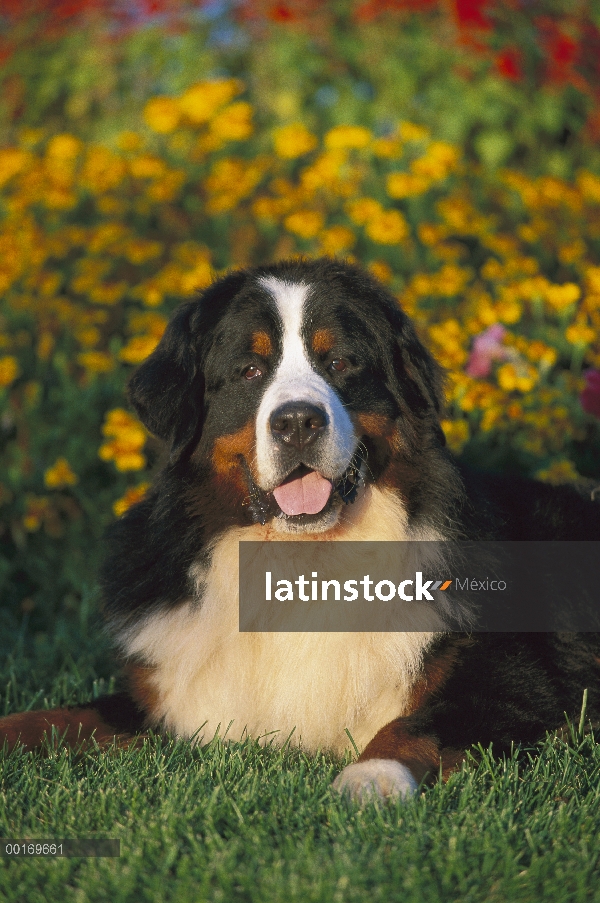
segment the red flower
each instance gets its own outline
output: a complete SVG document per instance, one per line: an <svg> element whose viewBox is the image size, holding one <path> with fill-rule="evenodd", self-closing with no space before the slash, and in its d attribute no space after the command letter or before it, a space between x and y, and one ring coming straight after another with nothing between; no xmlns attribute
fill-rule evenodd
<svg viewBox="0 0 600 903"><path fill-rule="evenodd" d="M499 54L496 59L496 65L499 73L504 77L511 80L518 80L522 78L523 74L521 66L522 57L519 51L514 48L507 48Z"/></svg>
<svg viewBox="0 0 600 903"><path fill-rule="evenodd" d="M294 13L286 4L281 3L273 6L269 12L269 17L272 21L279 22L287 22L295 19Z"/></svg>
<svg viewBox="0 0 600 903"><path fill-rule="evenodd" d="M559 34L551 46L550 51L554 63L558 66L568 66L574 62L577 52L577 45L574 40L563 34Z"/></svg>
<svg viewBox="0 0 600 903"><path fill-rule="evenodd" d="M491 29L491 24L484 11L488 5L487 0L455 0L455 5L458 22L461 27L472 27L484 29Z"/></svg>
<svg viewBox="0 0 600 903"><path fill-rule="evenodd" d="M600 370L590 369L585 372L584 377L586 382L586 386L580 395L580 402L583 410L587 413L600 418Z"/></svg>

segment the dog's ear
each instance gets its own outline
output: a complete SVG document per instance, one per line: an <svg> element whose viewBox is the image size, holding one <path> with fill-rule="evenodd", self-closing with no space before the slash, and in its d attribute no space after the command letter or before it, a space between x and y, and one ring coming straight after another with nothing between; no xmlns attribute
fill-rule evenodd
<svg viewBox="0 0 600 903"><path fill-rule="evenodd" d="M423 422L429 422L439 444L445 446L446 440L439 421L445 406L445 395L444 391L445 375L443 369L421 342L410 319L398 306L387 313L396 338L392 350L393 390L399 402Z"/></svg>
<svg viewBox="0 0 600 903"><path fill-rule="evenodd" d="M207 288L198 299L184 304L175 311L156 349L141 365L129 381L129 398L143 423L151 432L171 445L170 463L175 463L200 437L203 423L205 381L203 369L204 361L214 329L228 303L242 289L248 278L247 270L238 270L227 275Z"/></svg>
<svg viewBox="0 0 600 903"><path fill-rule="evenodd" d="M154 352L144 361L130 379L128 389L129 398L140 418L148 430L171 445L170 462L176 461L201 430L204 387L203 375L198 359L199 350L192 329L192 319L199 303L195 301L184 305L175 312Z"/></svg>
<svg viewBox="0 0 600 903"><path fill-rule="evenodd" d="M413 324L403 311L398 310L396 317L396 328L397 344L394 350L394 368L397 373L405 373L414 384L419 392L421 402L425 402L426 407L434 410L437 415L441 414L444 408L445 401L444 384L444 372L442 367L425 347L417 335Z"/></svg>
<svg viewBox="0 0 600 903"><path fill-rule="evenodd" d="M366 304L380 311L394 337L392 346L385 339L385 347L381 346L386 365L388 385L396 399L407 404L411 411L423 418L438 418L444 407L444 371L418 338L412 321L400 307L397 301L377 279L350 265L346 264L335 273L350 296L358 294ZM390 335L387 329L383 329L376 340L378 344L384 341L382 337Z"/></svg>

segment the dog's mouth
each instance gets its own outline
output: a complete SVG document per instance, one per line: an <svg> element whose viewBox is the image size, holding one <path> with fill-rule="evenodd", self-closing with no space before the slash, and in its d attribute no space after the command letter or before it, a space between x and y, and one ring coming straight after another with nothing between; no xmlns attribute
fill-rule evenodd
<svg viewBox="0 0 600 903"><path fill-rule="evenodd" d="M326 478L316 471L303 464L297 467L276 487L270 492L262 491L254 481L246 461L242 457L242 464L249 490L249 500L245 505L254 523L264 524L272 517L283 517L297 523L316 521L330 509L336 498L345 504L354 503L363 479L360 468L362 461L355 456L343 474L336 481Z"/></svg>
<svg viewBox="0 0 600 903"><path fill-rule="evenodd" d="M333 492L333 483L314 470L310 469L304 465L300 465L278 486L274 489L272 493L282 513L288 516L309 515L319 514L327 505Z"/></svg>

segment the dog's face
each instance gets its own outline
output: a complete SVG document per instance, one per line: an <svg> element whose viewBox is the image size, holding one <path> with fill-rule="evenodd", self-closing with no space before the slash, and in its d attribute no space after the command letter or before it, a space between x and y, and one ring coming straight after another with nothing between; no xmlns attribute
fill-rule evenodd
<svg viewBox="0 0 600 903"><path fill-rule="evenodd" d="M390 481L408 496L413 479L410 472L423 450L443 444L438 418L441 399L441 371L417 339L411 324L383 287L354 267L325 259L313 262L292 262L232 274L209 288L198 301L185 305L175 314L158 348L137 371L130 384L131 399L148 428L171 444L171 467L182 467L218 488L222 505L238 511L239 521L271 521L279 531L323 533L335 527L346 504L353 501L367 481Z"/></svg>

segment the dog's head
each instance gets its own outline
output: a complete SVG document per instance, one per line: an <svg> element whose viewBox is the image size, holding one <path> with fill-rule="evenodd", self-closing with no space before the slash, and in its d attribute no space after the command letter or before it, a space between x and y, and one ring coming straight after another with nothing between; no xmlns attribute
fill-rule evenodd
<svg viewBox="0 0 600 903"><path fill-rule="evenodd" d="M419 341L410 321L382 286L356 267L325 259L317 261L293 261L234 273L213 284L198 300L185 304L175 313L157 349L140 367L130 382L130 397L144 424L170 446L170 467L222 488L229 505L238 506L240 522L272 520L278 530L319 534L334 527L345 504L352 502L367 481L386 482L396 488L408 503L427 453L440 449L444 442L438 419L443 396L441 370Z"/></svg>

